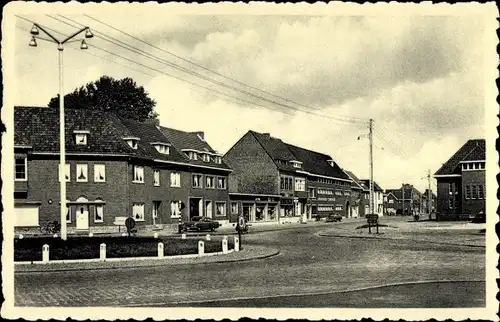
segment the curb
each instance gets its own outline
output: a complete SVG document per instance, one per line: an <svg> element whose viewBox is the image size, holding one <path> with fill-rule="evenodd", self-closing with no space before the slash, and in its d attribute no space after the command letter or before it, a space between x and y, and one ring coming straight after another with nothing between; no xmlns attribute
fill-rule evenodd
<svg viewBox="0 0 500 322"><path fill-rule="evenodd" d="M349 238L368 239L391 240L404 240L418 242L423 242L436 244L445 245L463 246L467 247L486 248L486 245L479 245L462 243L454 243L434 241L416 239L408 238L402 238L382 237L360 236L351 235L329 234L323 233L319 233L318 236L322 237L326 237Z"/></svg>
<svg viewBox="0 0 500 322"><path fill-rule="evenodd" d="M91 270L96 270L155 267L169 265L188 265L205 264L222 263L246 261L270 258L279 254L281 252L277 249L257 246L246 246L241 252L231 252L227 254L217 253L209 253L215 255L202 256L194 255L181 255L182 258L172 256L161 258L154 257L150 258L145 257L139 258L128 258L124 260L116 259L112 261L100 261L69 263L57 263L40 265L36 264L16 264L14 270L14 274L31 273L56 272L70 271ZM241 254L241 258L235 258L217 259L221 256L227 256L232 254L235 256ZM265 249L266 253L252 256L251 252L262 251ZM249 249L250 252L244 252Z"/></svg>

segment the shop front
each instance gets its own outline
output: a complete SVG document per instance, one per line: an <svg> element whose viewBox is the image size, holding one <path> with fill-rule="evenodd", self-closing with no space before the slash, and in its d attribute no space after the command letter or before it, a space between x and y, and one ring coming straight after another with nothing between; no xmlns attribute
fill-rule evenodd
<svg viewBox="0 0 500 322"><path fill-rule="evenodd" d="M299 222L301 219L301 210L300 205L297 198L282 198L280 201L280 222L284 223L291 222Z"/></svg>
<svg viewBox="0 0 500 322"><path fill-rule="evenodd" d="M278 208L279 198L275 197L259 196L260 197L250 196L242 196L240 195L233 198L233 203L236 202L241 203L241 213L247 222L252 223L267 223L278 222ZM235 199L239 199L237 202Z"/></svg>

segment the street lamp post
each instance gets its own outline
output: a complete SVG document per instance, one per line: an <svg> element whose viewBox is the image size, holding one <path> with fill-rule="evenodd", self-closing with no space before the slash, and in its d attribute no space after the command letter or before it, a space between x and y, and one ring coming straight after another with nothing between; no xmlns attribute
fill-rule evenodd
<svg viewBox="0 0 500 322"><path fill-rule="evenodd" d="M66 211L67 210L66 193L66 189L65 166L66 162L65 153L65 120L64 107L63 84L63 55L64 45L83 32L85 32L85 38L90 38L94 37L89 27L85 27L61 41L59 40L38 24L34 23L34 24L30 32L32 36L29 46L33 47L37 47L36 39L48 40L57 44L59 69L59 92L60 132L60 159L59 170L60 192L60 220L61 228L60 235L62 240L67 240L67 234ZM81 50L89 49L84 39L82 38L80 48ZM46 34L50 39L39 38L39 30Z"/></svg>

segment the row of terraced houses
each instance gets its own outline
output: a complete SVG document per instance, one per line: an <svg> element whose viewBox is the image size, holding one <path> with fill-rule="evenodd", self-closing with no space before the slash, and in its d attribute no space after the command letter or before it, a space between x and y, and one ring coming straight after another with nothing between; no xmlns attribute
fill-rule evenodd
<svg viewBox="0 0 500 322"><path fill-rule="evenodd" d="M224 155L216 152L205 139L203 132L187 132L160 126L157 120L141 122L120 118L104 111L68 109L66 113L66 165L67 209L66 220L69 232L94 232L114 230L115 217L133 217L139 227L150 229L176 229L178 222L197 216L207 216L225 225L234 223L241 214L251 223L281 223L305 221L334 214L350 217L361 217L369 212L369 180L359 180L352 172L342 169L331 156L288 144L266 133L248 132ZM45 107L16 107L14 115L15 191L15 230L26 231L36 229L43 222L58 220L60 216L59 163L59 123L58 110ZM374 211L380 215L384 213L384 191L375 183Z"/></svg>

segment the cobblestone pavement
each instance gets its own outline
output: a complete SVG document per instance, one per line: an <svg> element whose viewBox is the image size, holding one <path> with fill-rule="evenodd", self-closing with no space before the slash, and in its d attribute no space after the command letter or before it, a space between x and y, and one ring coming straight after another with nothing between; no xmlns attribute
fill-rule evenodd
<svg viewBox="0 0 500 322"><path fill-rule="evenodd" d="M326 224L297 228L243 235L243 245L271 246L280 250L280 255L266 259L243 262L189 264L105 270L90 270L15 274L15 306L175 306L190 301L206 301L250 297L279 296L348 290L394 283L429 280L485 280L485 248L425 243L416 244L412 241L400 240L373 240L357 238L328 238L316 236L318 232L324 230ZM344 225L335 223L335 227Z"/></svg>

